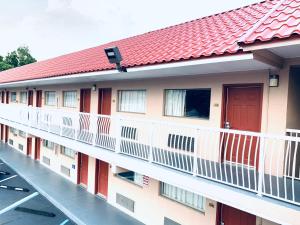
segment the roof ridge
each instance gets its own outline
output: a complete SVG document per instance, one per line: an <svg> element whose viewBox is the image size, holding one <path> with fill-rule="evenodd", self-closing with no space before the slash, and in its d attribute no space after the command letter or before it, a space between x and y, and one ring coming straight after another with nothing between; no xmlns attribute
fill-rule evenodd
<svg viewBox="0 0 300 225"><path fill-rule="evenodd" d="M237 43L240 44L246 42L244 41L252 35L250 34L253 34L257 28L265 22L275 10L276 10L287 0L279 0L279 2L271 9L270 10L267 14L254 24L255 25L244 34L246 35L244 35L239 39Z"/></svg>

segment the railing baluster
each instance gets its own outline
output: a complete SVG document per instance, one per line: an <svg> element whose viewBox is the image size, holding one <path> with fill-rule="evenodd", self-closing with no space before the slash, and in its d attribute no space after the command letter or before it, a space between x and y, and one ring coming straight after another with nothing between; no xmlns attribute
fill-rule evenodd
<svg viewBox="0 0 300 225"><path fill-rule="evenodd" d="M258 178L258 186L257 195L261 197L262 197L263 191L263 185L264 175L265 157L265 138L261 136L260 138L259 159L259 167L258 171L259 175Z"/></svg>

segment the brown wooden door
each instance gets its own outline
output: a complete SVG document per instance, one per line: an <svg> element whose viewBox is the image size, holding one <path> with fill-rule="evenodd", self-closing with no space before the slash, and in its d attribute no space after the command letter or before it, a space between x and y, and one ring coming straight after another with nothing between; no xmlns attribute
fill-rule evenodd
<svg viewBox="0 0 300 225"><path fill-rule="evenodd" d="M4 141L4 126L5 125L1 124L1 140Z"/></svg>
<svg viewBox="0 0 300 225"><path fill-rule="evenodd" d="M28 106L33 106L33 92L34 91L30 90L28 92Z"/></svg>
<svg viewBox="0 0 300 225"><path fill-rule="evenodd" d="M221 218L221 225L256 225L256 216L242 211L228 206L226 205L221 205L221 214L220 212Z"/></svg>
<svg viewBox="0 0 300 225"><path fill-rule="evenodd" d="M224 124L227 123L230 127L230 129L248 131L259 132L261 128L262 100L262 85L253 85L251 86L231 86L225 87L225 111ZM223 146L226 161L230 161L234 162L253 166L257 166L258 162L258 149L257 147L259 143L257 138L252 138L249 136L227 135L225 140L227 137L228 141L224 148ZM255 163L255 152L257 151L256 157L257 157L256 164Z"/></svg>
<svg viewBox="0 0 300 225"><path fill-rule="evenodd" d="M104 115L110 115L111 113L111 88L105 88L103 89L99 89L98 107L98 113Z"/></svg>
<svg viewBox="0 0 300 225"><path fill-rule="evenodd" d="M5 126L5 143L9 142L8 141L9 131L9 127L7 126Z"/></svg>
<svg viewBox="0 0 300 225"><path fill-rule="evenodd" d="M40 138L36 137L35 140L35 160L40 160L40 154L41 140Z"/></svg>
<svg viewBox="0 0 300 225"><path fill-rule="evenodd" d="M6 100L5 98L6 102L4 103L9 104L9 91L6 91Z"/></svg>
<svg viewBox="0 0 300 225"><path fill-rule="evenodd" d="M42 107L42 90L37 90L36 93L36 107Z"/></svg>
<svg viewBox="0 0 300 225"><path fill-rule="evenodd" d="M108 192L108 177L109 165L108 163L97 159L96 164L96 194L99 194L104 197L107 198Z"/></svg>
<svg viewBox="0 0 300 225"><path fill-rule="evenodd" d="M32 152L32 138L27 138L27 155L30 156L31 156Z"/></svg>
<svg viewBox="0 0 300 225"><path fill-rule="evenodd" d="M79 169L78 174L79 176L78 183L83 185L86 186L88 185L88 155L82 154L84 153L79 153L78 156L78 167Z"/></svg>
<svg viewBox="0 0 300 225"><path fill-rule="evenodd" d="M90 113L91 94L91 90L89 89L81 89L80 96L80 112Z"/></svg>
<svg viewBox="0 0 300 225"><path fill-rule="evenodd" d="M1 96L1 103L5 103L5 93L6 92L2 91Z"/></svg>

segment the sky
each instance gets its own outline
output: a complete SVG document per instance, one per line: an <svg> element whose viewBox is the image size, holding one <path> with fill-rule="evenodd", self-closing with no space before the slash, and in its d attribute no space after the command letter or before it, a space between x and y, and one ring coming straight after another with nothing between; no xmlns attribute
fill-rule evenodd
<svg viewBox="0 0 300 225"><path fill-rule="evenodd" d="M0 0L0 55L4 55L20 46L25 45L29 47L33 56L39 60L46 59L102 44L176 24L184 22L247 5L261 0L210 0L206 1L200 0L8 0Z"/></svg>

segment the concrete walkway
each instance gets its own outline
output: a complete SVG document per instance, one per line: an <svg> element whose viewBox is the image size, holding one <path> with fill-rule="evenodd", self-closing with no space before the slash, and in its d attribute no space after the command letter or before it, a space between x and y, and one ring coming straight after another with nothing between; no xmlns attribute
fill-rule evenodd
<svg viewBox="0 0 300 225"><path fill-rule="evenodd" d="M64 178L30 158L18 152L6 144L0 143L0 159L2 160L13 169L58 208L74 221L79 224L92 225L141 225L143 224L127 215L109 204L104 200L102 200Z"/></svg>

